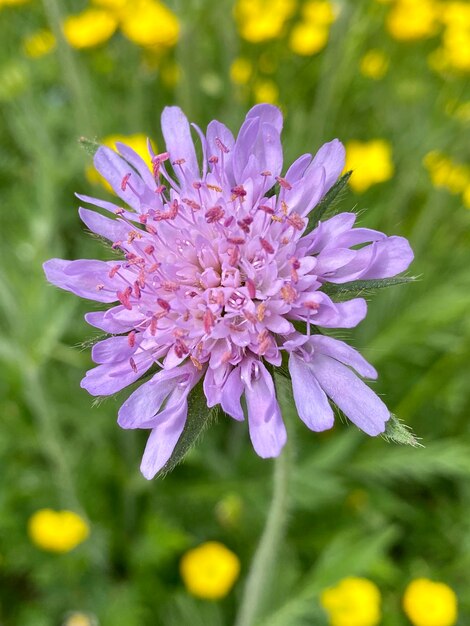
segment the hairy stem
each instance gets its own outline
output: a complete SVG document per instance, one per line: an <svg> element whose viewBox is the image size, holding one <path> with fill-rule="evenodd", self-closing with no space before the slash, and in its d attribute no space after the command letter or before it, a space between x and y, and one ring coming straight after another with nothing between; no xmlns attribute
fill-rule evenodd
<svg viewBox="0 0 470 626"><path fill-rule="evenodd" d="M288 491L289 451L286 446L280 456L274 460L273 493L265 526L253 559L246 582L242 600L236 620L235 626L252 626L260 616L265 598L266 592L271 582L275 567L278 548L282 541L285 529L287 517Z"/></svg>

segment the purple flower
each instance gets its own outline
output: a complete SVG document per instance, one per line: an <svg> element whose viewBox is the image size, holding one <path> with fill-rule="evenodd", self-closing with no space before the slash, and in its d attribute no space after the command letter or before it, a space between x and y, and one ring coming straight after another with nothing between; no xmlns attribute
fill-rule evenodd
<svg viewBox="0 0 470 626"><path fill-rule="evenodd" d="M354 328L366 315L367 305L362 297L335 303L322 287L328 283L387 278L406 270L414 255L405 239L354 226L355 214L345 212L321 222L304 237L310 213L338 179L344 167L344 148L337 139L323 146L315 156L302 155L284 172L281 141L282 117L277 107L259 104L249 111L236 139L219 121L210 122L206 134L193 124L201 145L202 163L198 162L189 124L179 107L167 107L161 117L167 152L155 155L149 146L153 164L152 172L138 155L124 144L117 144L119 153L101 146L94 158L96 170L105 177L126 207L84 196L78 198L111 214L111 218L82 207L79 216L91 231L109 240L121 259L110 261L52 259L43 266L50 282L81 297L114 305L106 310L87 313L86 322L112 335L94 346L91 355L97 366L87 373L81 384L92 395L112 395L137 380L154 365L159 371L134 391L120 409L118 421L123 428L151 429L141 468L145 478L152 478L167 462L186 424L189 393L202 378L208 408L220 404L227 414L238 421L246 418L241 399L244 394L250 435L255 451L262 457L278 456L287 438L270 369L281 364L283 352L288 354L295 402L301 419L315 432L333 426L332 400L356 425L371 436L383 432L389 413L384 404L359 377L376 378L376 371L352 347L319 333L320 328Z"/></svg>

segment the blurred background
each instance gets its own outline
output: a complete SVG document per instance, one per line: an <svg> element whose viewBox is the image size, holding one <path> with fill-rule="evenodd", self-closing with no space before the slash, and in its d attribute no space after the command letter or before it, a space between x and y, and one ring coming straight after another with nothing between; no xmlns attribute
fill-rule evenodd
<svg viewBox="0 0 470 626"><path fill-rule="evenodd" d="M289 530L278 555L278 568L260 626L346 625L425 626L423 602L440 601L443 626L456 623L454 591L459 601L458 625L470 624L470 228L470 3L423 0L166 0L0 0L0 403L0 625L5 626L219 626L232 624L271 496L272 463L254 455L245 426L223 419L214 424L181 466L163 480L147 482L138 471L147 432L121 431L114 418L126 393L97 404L78 384L91 363L87 342L97 335L82 319L91 304L47 285L40 265L48 258L106 258L107 250L79 222L75 191L104 198L110 195L78 141L81 136L112 146L119 139L143 152L146 136L162 149L159 116L164 105L177 104L202 128L215 117L237 131L249 106L261 101L279 104L285 115L285 163L337 136L347 145L348 167L355 170L340 209L360 211L360 224L409 238L417 256L411 270L421 281L380 292L370 303L368 320L346 336L381 372L376 388L393 412L410 425L426 447L414 450L371 438L338 421L332 432L313 434L293 415L285 416L296 457L289 484ZM323 593L328 588L353 616L380 594L383 614L343 623ZM421 578L445 582L446 587L410 590L403 609L403 595L409 583ZM360 576L351 606L341 580ZM217 580L203 578L207 567L221 573Z"/></svg>

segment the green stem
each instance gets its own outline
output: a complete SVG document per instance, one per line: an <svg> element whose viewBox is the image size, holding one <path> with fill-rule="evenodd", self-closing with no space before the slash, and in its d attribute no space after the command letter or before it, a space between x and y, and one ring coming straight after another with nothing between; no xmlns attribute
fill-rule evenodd
<svg viewBox="0 0 470 626"><path fill-rule="evenodd" d="M267 589L270 585L275 567L278 548L281 544L285 529L287 518L289 451L286 447L278 458L274 460L273 494L264 529L254 556L250 570L246 581L242 600L236 620L235 626L252 626L260 616Z"/></svg>
<svg viewBox="0 0 470 626"><path fill-rule="evenodd" d="M63 75L63 79L75 108L76 122L79 128L79 133L88 136L93 136L93 130L92 117L90 113L91 100L89 97L89 92L88 85L78 64L73 51L68 44L64 37L62 30L63 16L61 7L61 3L56 0L41 0L51 29L57 41L60 62L62 66Z"/></svg>

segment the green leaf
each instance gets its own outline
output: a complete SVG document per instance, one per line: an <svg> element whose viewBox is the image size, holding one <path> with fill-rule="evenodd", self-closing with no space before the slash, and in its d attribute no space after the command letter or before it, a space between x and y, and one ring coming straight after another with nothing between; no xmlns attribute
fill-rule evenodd
<svg viewBox="0 0 470 626"><path fill-rule="evenodd" d="M358 296L371 295L374 291L392 286L411 283L416 281L418 277L410 276L401 276L391 278L368 280L361 280L353 281L349 283L341 284L325 283L322 288L325 293L330 296L336 301L353 298Z"/></svg>
<svg viewBox="0 0 470 626"><path fill-rule="evenodd" d="M413 433L410 427L400 421L395 415L391 414L391 415L387 423L385 432L383 436L387 441L391 441L401 445L406 445L414 447L424 447L419 442L417 437Z"/></svg>
<svg viewBox="0 0 470 626"><path fill-rule="evenodd" d="M342 176L337 181L311 213L309 217L309 222L303 236L307 235L310 232L317 226L318 222L329 208L333 205L333 203L340 193L346 186L353 171L349 171Z"/></svg>
<svg viewBox="0 0 470 626"><path fill-rule="evenodd" d="M215 417L217 413L217 408L209 409L207 405L207 401L204 393L202 381L201 380L188 396L188 415L184 429L180 437L170 458L161 470L157 473L156 477L160 477L172 471L183 459L187 453L193 446L203 431Z"/></svg>
<svg viewBox="0 0 470 626"><path fill-rule="evenodd" d="M98 142L94 141L82 136L82 137L79 138L79 143L82 147L90 156L94 156L98 149L99 149L100 145Z"/></svg>

